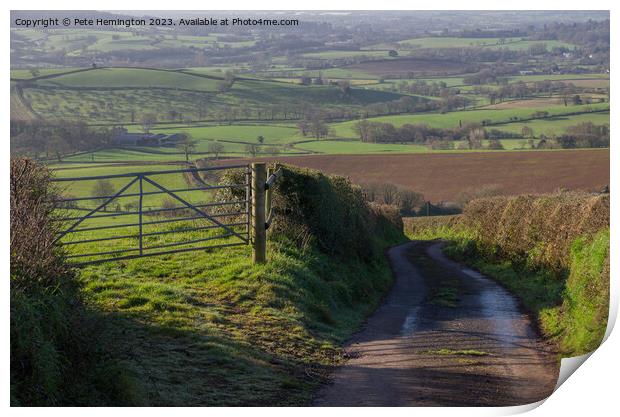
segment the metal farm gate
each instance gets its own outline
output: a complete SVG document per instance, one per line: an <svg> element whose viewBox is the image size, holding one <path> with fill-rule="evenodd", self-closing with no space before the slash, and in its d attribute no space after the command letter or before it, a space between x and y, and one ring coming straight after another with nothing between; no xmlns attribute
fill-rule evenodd
<svg viewBox="0 0 620 417"><path fill-rule="evenodd" d="M266 262L266 232L272 217L270 188L281 174L281 168L267 178L266 164L261 163L201 168L193 168L80 177L53 178L66 192L54 202L62 215L55 220L63 223L54 242L66 248L67 258L73 263L79 265L125 260L143 257L252 244L254 263ZM221 182L223 178L229 179L229 183Z"/></svg>

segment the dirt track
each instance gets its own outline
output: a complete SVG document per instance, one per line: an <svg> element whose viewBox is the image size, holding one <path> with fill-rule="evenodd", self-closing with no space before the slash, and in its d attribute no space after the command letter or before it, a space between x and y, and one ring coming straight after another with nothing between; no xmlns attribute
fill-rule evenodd
<svg viewBox="0 0 620 417"><path fill-rule="evenodd" d="M554 356L538 338L527 316L521 312L516 299L496 283L447 259L441 251L441 243L410 242L390 250L389 256L396 278L395 285L385 302L369 320L365 328L353 338L346 350L351 359L334 373L333 383L321 389L315 402L316 406L501 406L527 404L540 400L551 394L556 383L559 369Z"/></svg>

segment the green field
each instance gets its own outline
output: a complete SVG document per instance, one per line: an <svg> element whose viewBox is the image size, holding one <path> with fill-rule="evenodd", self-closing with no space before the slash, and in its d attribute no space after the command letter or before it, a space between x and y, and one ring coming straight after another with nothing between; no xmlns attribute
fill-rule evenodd
<svg viewBox="0 0 620 417"><path fill-rule="evenodd" d="M407 124L426 124L431 127L452 129L459 127L459 122L463 125L467 123L479 123L485 120L489 120L494 123L508 122L512 118L518 117L519 119L530 118L533 112L538 111L548 111L551 116L583 111L609 109L609 103L601 103L600 104L569 106L559 106L538 108L489 110L469 110L445 113L424 114L414 115L405 115L378 117L367 119L370 121L390 123L397 127ZM346 121L348 122L337 123L332 126L335 132L338 137L349 138L355 137L353 127L357 121Z"/></svg>
<svg viewBox="0 0 620 417"><path fill-rule="evenodd" d="M169 88L173 89L178 88L200 91L216 91L216 80L175 71L153 70L126 68L115 68L111 69L103 68L63 75L40 81L36 84L43 86L57 86L74 88L78 87L97 88Z"/></svg>
<svg viewBox="0 0 620 417"><path fill-rule="evenodd" d="M263 136L265 145L290 143L295 140L302 140L303 138L294 124L239 124L237 125L224 125L197 127L189 127L181 125L168 126L152 130L155 132L160 133L180 132L179 131L190 133L194 139L203 140L225 140L237 142L247 142L258 145L257 136Z"/></svg>
<svg viewBox="0 0 620 417"><path fill-rule="evenodd" d="M559 74L537 75L531 75L515 76L507 77L509 82L513 82L522 81L527 83L532 82L549 80L554 81L566 81L568 82L572 80L605 79L609 79L609 74L601 73L586 73L582 74Z"/></svg>
<svg viewBox="0 0 620 417"><path fill-rule="evenodd" d="M57 74L61 74L79 69L80 68L56 68L52 69L48 68L43 68L41 69L35 69L38 73L37 77L39 76L43 76ZM17 79L23 79L25 80L34 78L33 74L32 74L31 70L23 69L12 69L10 72L10 77Z"/></svg>
<svg viewBox="0 0 620 417"><path fill-rule="evenodd" d="M307 53L302 55L307 58L324 59L337 59L353 57L387 58L391 58L390 57L387 50L363 50L357 51L336 50L326 51Z"/></svg>
<svg viewBox="0 0 620 417"><path fill-rule="evenodd" d="M227 35L214 33L203 36L184 35L159 33L160 34L147 34L129 31L101 31L85 29L55 29L12 29L15 33L37 42L37 50L47 52L63 50L70 56L78 56L85 54L107 53L121 51L154 51L159 49L172 48L213 48L217 47L238 48L251 47L256 43L255 39L234 42L218 40L218 36Z"/></svg>
<svg viewBox="0 0 620 417"><path fill-rule="evenodd" d="M260 153L269 155L275 148L281 154L325 153L330 154L385 153L454 152L448 151L430 150L427 146L403 144L383 144L361 143L352 128L357 121L330 124L331 129L334 135L327 139L314 140L310 137L303 137L294 124L279 123L273 124L203 125L195 127L188 127L184 125L168 125L157 127L152 132L169 134L179 132L187 132L198 142L192 158L200 156L211 156L209 144L216 140L224 147L221 156L247 156L246 144L257 145ZM371 118L367 120L390 123L399 126L409 123L425 123L432 127L447 128L457 128L460 120L462 124L491 120L495 123L486 128L520 134L524 125L530 127L536 138L543 134L549 137L563 134L566 128L584 122L591 122L595 124L609 124L609 112L597 112L563 116L562 114L585 110L588 106L558 106L541 108L558 116L542 119L497 123L512 117L527 118L539 108L488 110L473 110L441 114L437 113L431 114L409 115ZM110 149L66 157L66 161L105 162L134 161L180 161L185 158L180 150L173 148L134 147L121 149ZM522 139L501 140L505 149L518 149L524 147ZM605 108L605 102L591 107L592 109ZM264 144L260 146L257 136L264 136ZM132 126L132 131L139 131L138 126ZM455 141L455 148L459 147L460 141Z"/></svg>
<svg viewBox="0 0 620 417"><path fill-rule="evenodd" d="M154 133L188 133L198 142L193 157L209 156L212 142L217 141L224 147L219 156L248 156L247 144L257 145L260 154L357 153L392 153L431 152L427 146L400 144L361 144L352 128L357 120L331 123L327 140L315 140L301 135L294 120L281 121L308 106L327 109L346 108L355 112L364 106L396 100L402 97L396 86L404 80L388 79L378 83L376 77L344 67L314 70L276 65L271 69L249 75L238 75L228 91L217 91L226 70L235 70L236 66L195 67L177 70L162 70L138 68L99 68L70 73L74 69L45 69L40 71L41 76L53 76L28 83L13 83L22 87L24 100L12 94L12 117L18 119L87 120L91 123L123 124L132 132L141 131L140 120L146 114L155 114L158 123L150 130ZM609 113L585 113L594 110L609 109L608 102L590 105L572 106L552 105L497 109L470 109L445 113L434 112L374 117L371 121L390 123L398 127L408 123L451 129L470 123L484 123L490 128L519 134L524 125L530 126L536 135L561 135L568 126L587 121L599 124L609 123ZM70 162L114 162L125 161L173 162L185 159L182 152L173 148L137 148L107 149L65 157ZM463 76L441 77L425 76L404 82L444 82L449 87L460 87L462 95L472 100L472 107L488 104L488 97L476 93L476 86L463 86ZM601 73L510 76L508 82L524 81L530 83L543 80L564 81L606 81L610 75ZM350 97L345 98L337 85L299 85L296 78L303 75L337 80L352 79ZM463 38L422 38L414 40L438 49L456 39L462 45L472 40ZM98 38L98 42L138 41L140 37L123 36L114 40L111 33ZM30 70L14 70L11 75L17 79L31 79ZM535 111L547 111L553 118L529 120ZM519 141L503 141L505 149L515 149L523 147ZM255 78L275 73L285 82ZM327 51L325 56L347 56L347 51ZM181 42L199 41L188 37L175 40ZM491 46L496 40L491 39L478 40ZM438 100L438 97L417 96L424 100ZM385 51L352 51L358 53L381 53ZM507 44L519 44L521 40L507 40ZM257 139L260 135L265 139L261 145ZM498 88L497 84L479 87ZM31 104L32 111L25 104ZM566 115L581 112L585 114Z"/></svg>
<svg viewBox="0 0 620 417"><path fill-rule="evenodd" d="M590 122L599 125L610 123L610 116L609 112L602 112L598 113L568 116L564 117L560 116L549 119L543 119L533 120L525 122L521 122L497 125L493 127L501 130L520 134L523 127L527 126L533 130L535 136L538 136L542 133L549 137L553 135L561 134L567 127L586 122Z"/></svg>
<svg viewBox="0 0 620 417"><path fill-rule="evenodd" d="M227 92L217 92L218 80L192 71L138 69L134 68L100 68L43 79L23 86L24 96L32 105L35 112L43 118L56 119L82 120L86 117L90 122L127 123L140 120L144 114L156 114L159 121L174 121L182 117L194 120L207 119L268 119L276 112L281 119L300 106L343 107L354 109L370 104L395 100L403 96L397 93L358 89L353 89L348 97L344 97L338 86L302 86L289 83L238 78ZM200 114L199 108L205 109Z"/></svg>
<svg viewBox="0 0 620 417"><path fill-rule="evenodd" d="M534 44L545 44L549 50L555 47L564 47L570 49L574 49L575 45L563 42L552 40L531 41L526 39L518 38L471 38L449 37L426 37L424 38L417 38L400 41L393 44L377 44L366 48L370 50L381 50L390 49L395 46L405 49L432 48L432 49L453 48L481 47L490 48L504 48L512 50L526 50Z"/></svg>
<svg viewBox="0 0 620 417"><path fill-rule="evenodd" d="M113 175L140 172L145 172L185 169L184 165L119 165L94 164L79 168L56 171L56 178L72 178ZM65 194L69 194L73 197L89 197L95 195L93 191L99 180L59 181L58 185ZM190 182L183 174L168 174L152 177L153 180L170 189L185 189L198 187ZM145 202L145 207L151 206L156 207L160 206L162 199L169 198L162 194L147 196L148 202ZM134 178L113 178L108 180L116 191L120 189ZM95 200L84 200L77 203L81 207L93 208L102 202ZM127 197L119 200L121 206L127 203L137 204L138 197ZM125 194L133 194L138 192L139 186L137 182L127 190ZM153 185L144 183L143 188L145 192L158 191ZM194 193L190 193L190 198L202 198Z"/></svg>

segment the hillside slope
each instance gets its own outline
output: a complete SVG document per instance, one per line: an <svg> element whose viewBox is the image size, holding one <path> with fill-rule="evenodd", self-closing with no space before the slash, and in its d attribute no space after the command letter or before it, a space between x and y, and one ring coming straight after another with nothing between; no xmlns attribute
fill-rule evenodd
<svg viewBox="0 0 620 417"><path fill-rule="evenodd" d="M277 213L269 233L268 251L269 261L266 265L252 265L248 246L90 266L81 271L81 279L94 307L105 312L115 325L109 336L123 347L123 360L143 384L141 398L143 405L307 405L313 392L326 378L327 368L337 364L344 358L340 345L375 307L390 285L392 277L383 253L384 248L402 239L400 218L390 211L365 203L360 190L343 178L326 176L314 171L286 168L282 180L275 189L274 203Z"/></svg>

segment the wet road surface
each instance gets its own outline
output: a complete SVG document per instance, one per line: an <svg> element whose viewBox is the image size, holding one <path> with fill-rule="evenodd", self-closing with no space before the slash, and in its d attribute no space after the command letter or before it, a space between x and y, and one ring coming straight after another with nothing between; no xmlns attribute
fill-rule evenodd
<svg viewBox="0 0 620 417"><path fill-rule="evenodd" d="M446 258L441 249L442 242L410 242L391 249L388 254L395 276L395 283L385 302L369 319L363 330L354 336L346 348L349 361L334 372L333 381L321 389L315 401L315 406L503 406L528 404L545 398L551 394L556 383L559 369L555 356L538 337L527 315L522 312L516 299L498 284L476 272Z"/></svg>

